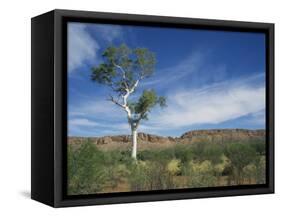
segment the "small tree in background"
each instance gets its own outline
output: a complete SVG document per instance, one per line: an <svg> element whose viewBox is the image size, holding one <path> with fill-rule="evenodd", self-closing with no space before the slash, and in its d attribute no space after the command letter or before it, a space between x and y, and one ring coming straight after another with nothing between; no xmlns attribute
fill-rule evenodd
<svg viewBox="0 0 281 217"><path fill-rule="evenodd" d="M132 157L137 160L137 130L141 120L148 120L148 114L154 106L158 105L161 107L165 106L166 101L164 97L159 97L154 90L144 90L138 100L134 101L129 101L130 96L135 93L137 88L142 80L151 76L154 72L155 60L155 54L145 48L141 48L131 49L124 44L118 47L111 46L106 49L103 54L103 61L99 66L92 68L92 80L98 83L108 86L112 92L108 99L113 103L123 109L126 113L132 136Z"/></svg>
<svg viewBox="0 0 281 217"><path fill-rule="evenodd" d="M241 182L243 170L244 167L253 162L257 155L256 151L250 146L247 144L238 143L234 143L227 146L226 151L226 155L231 162L232 167L233 166L235 175L236 177L236 184L244 184Z"/></svg>

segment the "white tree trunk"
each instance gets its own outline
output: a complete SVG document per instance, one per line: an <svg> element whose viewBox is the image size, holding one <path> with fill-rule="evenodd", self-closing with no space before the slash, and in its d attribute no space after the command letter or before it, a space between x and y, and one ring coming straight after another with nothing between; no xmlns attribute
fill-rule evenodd
<svg viewBox="0 0 281 217"><path fill-rule="evenodd" d="M133 147L132 152L132 158L136 160L137 160L137 129L139 122L135 122L132 118L132 113L129 106L127 101L129 96L134 92L137 87L139 83L139 82L142 78L139 79L135 81L131 88L126 82L126 74L122 67L116 64L113 64L122 71L122 74L124 81L123 81L126 88L125 87L126 94L120 96L123 98L123 103L121 103L112 96L111 95L109 100L121 107L126 111L128 119L128 121L131 127L132 135L132 143Z"/></svg>
<svg viewBox="0 0 281 217"><path fill-rule="evenodd" d="M136 129L132 129L132 146L133 144L132 153L132 158L136 160L137 160L137 131Z"/></svg>

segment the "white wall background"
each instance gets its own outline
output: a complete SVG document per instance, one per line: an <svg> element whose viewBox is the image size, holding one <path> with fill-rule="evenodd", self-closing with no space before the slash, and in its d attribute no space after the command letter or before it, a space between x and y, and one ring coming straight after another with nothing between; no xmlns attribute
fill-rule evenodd
<svg viewBox="0 0 281 217"><path fill-rule="evenodd" d="M137 1L129 0L86 0L82 1L62 0L47 0L43 1L29 0L18 1L12 0L7 1L1 0L0 26L1 30L0 37L0 128L0 209L0 216L19 216L23 215L36 216L125 216L209 216L256 216L277 216L280 212L280 201L281 197L280 186L280 166L281 162L280 147L281 138L279 133L281 129L281 118L278 110L281 110L281 102L279 98L281 77L279 73L280 69L281 35L281 18L279 1L269 0L260 1L230 0L232 1L218 0L207 1L199 0L177 0L163 1L141 0ZM247 196L205 199L188 200L161 202L130 204L54 209L29 199L30 193L30 18L55 8L128 13L177 16L201 18L266 22L276 23L276 41L275 45L276 63L276 139L276 195Z"/></svg>

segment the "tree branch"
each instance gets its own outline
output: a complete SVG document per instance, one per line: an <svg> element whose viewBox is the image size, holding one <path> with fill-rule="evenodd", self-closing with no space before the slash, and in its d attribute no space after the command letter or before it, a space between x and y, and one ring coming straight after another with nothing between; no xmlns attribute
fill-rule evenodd
<svg viewBox="0 0 281 217"><path fill-rule="evenodd" d="M121 66L114 63L113 64L114 66L121 70L121 71L123 75L123 79L126 79L126 72L124 70Z"/></svg>
<svg viewBox="0 0 281 217"><path fill-rule="evenodd" d="M131 111L128 105L127 104L127 99L129 95L129 92L126 93L128 94L122 95L122 96L124 104L122 104L119 102L117 101L119 100L114 99L114 98L111 94L107 100L110 101L124 109L126 112L129 120L131 120Z"/></svg>
<svg viewBox="0 0 281 217"><path fill-rule="evenodd" d="M110 101L123 108L125 108L125 106L120 103L116 100L115 100L113 96L110 95L108 99L106 100Z"/></svg>
<svg viewBox="0 0 281 217"><path fill-rule="evenodd" d="M127 79L125 70L124 70L122 66L121 68L121 66L116 64L116 63L113 62L113 65L117 68L121 70L122 74L123 81L122 81L124 84L126 89L129 89L128 85L126 81Z"/></svg>
<svg viewBox="0 0 281 217"><path fill-rule="evenodd" d="M130 121L132 116L130 108L129 108L127 100L131 93L133 93L138 85L140 80L144 77L142 76L137 80L136 81L130 89L129 86L126 81L127 79L125 70L119 65L113 62L113 65L117 68L122 72L122 82L125 86L126 94L121 96L123 99L123 104L120 103L111 96L109 100L116 104L117 105L121 107L127 112L128 118ZM114 91L113 87L112 88Z"/></svg>
<svg viewBox="0 0 281 217"><path fill-rule="evenodd" d="M131 93L133 93L134 92L136 87L137 87L140 80L139 78L134 84L130 90L128 91Z"/></svg>
<svg viewBox="0 0 281 217"><path fill-rule="evenodd" d="M127 89L126 91L128 92L124 95L122 95L123 100L123 104L124 108L127 113L129 121L130 119L131 121L131 111L128 105L128 104L127 100L130 95L130 91Z"/></svg>
<svg viewBox="0 0 281 217"><path fill-rule="evenodd" d="M137 119L137 123L138 125L140 121L144 118L146 112L147 111L143 112L140 113L138 118Z"/></svg>
<svg viewBox="0 0 281 217"><path fill-rule="evenodd" d="M126 106L127 106L127 100L130 94L130 91L127 90L127 93L124 95L122 95L123 101L123 105Z"/></svg>

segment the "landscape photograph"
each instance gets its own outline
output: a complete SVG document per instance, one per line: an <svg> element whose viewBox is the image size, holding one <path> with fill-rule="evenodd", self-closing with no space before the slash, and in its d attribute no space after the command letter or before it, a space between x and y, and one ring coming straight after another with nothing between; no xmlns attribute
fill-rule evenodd
<svg viewBox="0 0 281 217"><path fill-rule="evenodd" d="M148 26L141 26L94 23L68 22L67 27L67 195L82 195L181 189L204 188L266 184L266 93L265 82L266 60L266 39L263 33Z"/></svg>

